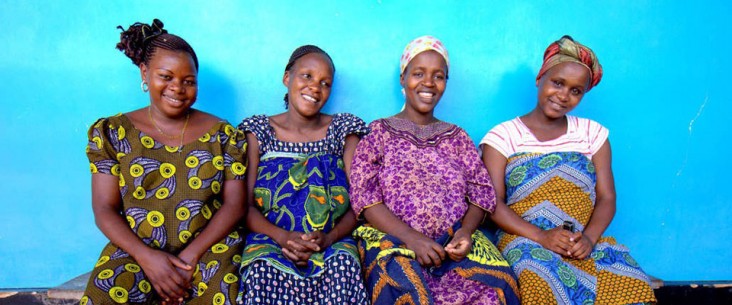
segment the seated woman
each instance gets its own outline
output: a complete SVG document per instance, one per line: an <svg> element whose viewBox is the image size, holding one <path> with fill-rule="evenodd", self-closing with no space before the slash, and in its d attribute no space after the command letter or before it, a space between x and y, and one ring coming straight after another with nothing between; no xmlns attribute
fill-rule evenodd
<svg viewBox="0 0 732 305"><path fill-rule="evenodd" d="M245 136L226 122L212 115L192 108L197 96L198 61L195 53L187 42L163 29L163 23L156 19L150 24L135 23L122 33L117 48L125 53L140 70L142 91L149 95L149 106L127 113L100 119L89 129L87 151L92 173L92 204L97 226L111 241L103 250L88 282L81 304L151 304L156 303L221 304L234 302L238 291L237 269L242 240L235 229L236 224L244 214L245 186L245 165L240 161L245 153Z"/></svg>
<svg viewBox="0 0 732 305"><path fill-rule="evenodd" d="M239 127L246 135L249 145L247 157L251 167L259 169L248 174L248 188L251 194L247 224L250 231L242 257L240 302L244 304L368 304L355 242L350 236L356 222L354 214L350 209L348 174L353 153L361 135L369 133L364 121L353 115L345 113L329 115L320 112L329 97L336 69L329 55L316 46L308 45L297 48L292 54L284 72L283 83L289 90L284 99L286 112L270 117L258 115L243 120Z"/></svg>
<svg viewBox="0 0 732 305"><path fill-rule="evenodd" d="M503 123L490 130L481 142L484 162L494 183L497 196L497 208L490 218L506 232L499 233L498 246L518 276L523 304L624 304L656 301L648 278L625 248L610 237L601 237L615 214L615 192L611 163L611 152L607 129L594 121L568 115L579 103L584 95L601 81L602 69L593 51L567 36L549 45L544 55L544 63L537 77L538 101L536 108L525 115Z"/></svg>
<svg viewBox="0 0 732 305"><path fill-rule="evenodd" d="M497 249L478 228L486 213L492 213L495 206L494 192L489 176L480 160L476 147L465 131L455 125L438 120L434 115L434 109L445 90L448 77L448 55L444 45L434 37L423 35L408 44L401 58L401 83L406 101L403 111L391 117L374 121L370 124L371 132L359 143L354 158L351 177L353 210L364 217L369 224L358 228L354 234L360 238L359 247L365 266L367 283L373 304L518 304L517 287L512 271Z"/></svg>

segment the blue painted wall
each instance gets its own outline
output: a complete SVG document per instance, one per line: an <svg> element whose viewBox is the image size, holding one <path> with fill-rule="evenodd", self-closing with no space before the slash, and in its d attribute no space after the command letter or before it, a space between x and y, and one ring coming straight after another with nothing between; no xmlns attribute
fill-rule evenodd
<svg viewBox="0 0 732 305"><path fill-rule="evenodd" d="M477 142L490 127L531 110L536 100L534 81L545 46L566 33L595 49L607 73L599 86L588 94L573 114L594 118L611 130L619 210L608 231L629 247L647 272L667 280L732 280L730 225L732 200L724 174L732 168L726 158L732 103L729 92L732 47L730 43L732 5L727 1L544 1L219 1L215 2L177 1L4 1L0 2L0 144L0 206L0 288L54 286L91 269L106 239L95 227L90 202L90 176L84 152L87 128L97 118L147 106L148 97L139 90L139 72L114 46L119 36L115 26L161 18L170 31L187 39L195 47L201 63L198 107L234 122L252 114L281 112L284 89L280 79L291 50L302 44L314 43L331 53L338 70L334 91L326 108L328 112L350 111L369 121L398 112L402 103L398 77L398 61L405 43L418 35L431 34L443 39L450 52L452 65L448 89L437 111L438 117L462 125Z"/></svg>

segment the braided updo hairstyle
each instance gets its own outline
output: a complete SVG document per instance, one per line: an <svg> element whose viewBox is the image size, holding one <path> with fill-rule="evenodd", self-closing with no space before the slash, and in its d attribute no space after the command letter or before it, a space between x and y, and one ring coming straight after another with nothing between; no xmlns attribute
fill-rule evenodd
<svg viewBox="0 0 732 305"><path fill-rule="evenodd" d="M329 61L334 74L336 70L333 62L331 58L325 51L318 47L314 45L304 45L295 49L291 55L287 64L284 71L289 71L294 65L296 61L307 54L316 53L324 55ZM289 108L288 94L286 92L284 99L285 109Z"/></svg>
<svg viewBox="0 0 732 305"><path fill-rule="evenodd" d="M178 36L169 33L163 28L163 24L159 19L154 19L151 25L138 22L134 23L126 30L120 26L116 27L121 30L120 41L116 44L116 48L121 51L132 60L133 64L137 66L143 63L147 65L154 54L157 48L173 51L180 51L188 53L192 57L197 71L199 67L197 57L193 49L185 40Z"/></svg>

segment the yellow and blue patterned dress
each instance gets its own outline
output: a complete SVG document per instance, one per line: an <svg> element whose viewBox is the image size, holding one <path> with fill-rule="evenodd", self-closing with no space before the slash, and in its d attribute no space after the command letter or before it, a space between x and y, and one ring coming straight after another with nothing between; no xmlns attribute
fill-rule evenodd
<svg viewBox="0 0 732 305"><path fill-rule="evenodd" d="M222 204L221 194L224 181L234 179L241 180L245 178L244 156L246 147L244 135L226 122L219 122L198 140L179 147L170 147L156 141L150 136L135 128L129 118L122 114L98 120L89 130L87 152L92 173L119 176L119 188L122 201L122 213L137 236L150 247L176 255L202 231ZM103 250L88 282L81 304L120 304L155 303L160 301L152 286L135 260L127 253L110 242ZM241 260L242 238L235 230L204 253L196 266L191 297L185 304L233 304L238 291L238 281L237 270Z"/></svg>
<svg viewBox="0 0 732 305"><path fill-rule="evenodd" d="M588 258L583 260L569 259L547 249L527 238L500 232L498 245L518 276L520 284L525 286L521 291L524 304L635 304L655 301L649 278L630 254L628 248L616 242L615 238L604 236L600 238ZM507 203L511 209L531 223L545 230L561 225L564 220L571 221L577 230L582 231L589 221L594 208L596 175L592 161L578 152L554 152L549 154L535 153L518 153L509 157L506 172Z"/></svg>
<svg viewBox="0 0 732 305"><path fill-rule="evenodd" d="M595 207L597 178L592 157L608 139L608 130L595 121L567 115L567 132L558 138L546 141L539 141L519 117L503 123L493 128L481 142L496 149L507 158L505 173L506 203L514 212L528 222L544 230L548 230L562 225L564 221L572 222L576 230L582 231L589 222ZM600 237L588 258L581 260L568 258L546 249L528 238L499 231L498 246L518 277L522 304L538 304L542 305L627 304L649 303L656 302L649 278L629 253L629 249L608 236Z"/></svg>
<svg viewBox="0 0 732 305"><path fill-rule="evenodd" d="M362 136L369 132L361 118L345 113L333 115L332 121L327 130L326 137L318 141L299 143L285 142L277 139L267 116L259 115L245 119L239 126L241 130L252 133L258 140L260 151L258 174L254 192L254 199L264 217L277 226L285 230L305 233L320 230L327 234L333 229L341 216L350 209L349 186L342 159L346 135L352 134ZM320 252L312 254L306 267L298 267L283 255L280 246L266 234L251 233L246 236L246 246L242 255L241 272L242 276L240 304L369 304L361 277L361 269L354 239L346 237Z"/></svg>

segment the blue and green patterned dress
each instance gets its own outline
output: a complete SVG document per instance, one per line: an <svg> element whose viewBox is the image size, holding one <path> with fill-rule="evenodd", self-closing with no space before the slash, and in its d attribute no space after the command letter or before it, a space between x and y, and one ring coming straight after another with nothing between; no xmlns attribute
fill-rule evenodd
<svg viewBox="0 0 732 305"><path fill-rule="evenodd" d="M281 141L277 139L267 116L259 115L245 119L239 126L240 130L252 133L258 140L260 151L258 174L253 196L255 201L263 215L272 223L286 230L306 233L320 230L326 233L333 229L341 216L350 209L349 188L342 157L346 136L350 134L361 136L369 132L361 118L346 113L334 115L325 138L315 142L295 143ZM249 233L246 238L246 246L243 252L241 270L242 280L239 300L240 304L367 304L366 291L361 278L361 268L355 242L351 237L347 237L312 255L306 267L298 267L283 255L280 246L266 234Z"/></svg>

